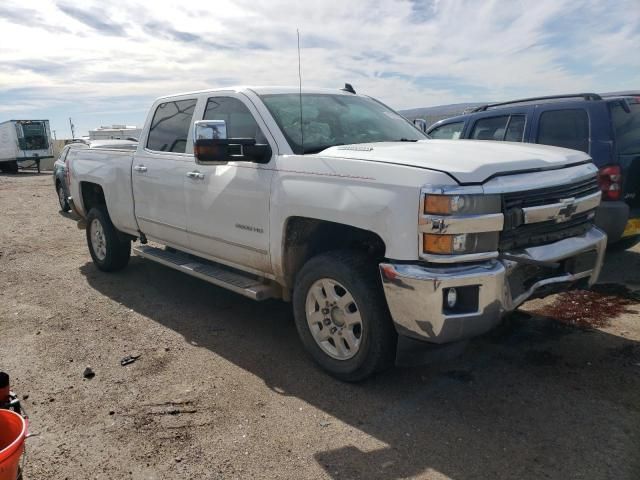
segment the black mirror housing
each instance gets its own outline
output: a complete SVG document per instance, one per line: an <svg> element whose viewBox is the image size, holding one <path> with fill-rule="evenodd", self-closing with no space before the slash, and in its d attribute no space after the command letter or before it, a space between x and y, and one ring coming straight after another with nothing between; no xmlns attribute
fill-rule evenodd
<svg viewBox="0 0 640 480"><path fill-rule="evenodd" d="M237 138L231 139L227 138L201 139L195 139L194 148L194 154L198 163L207 164L215 164L226 163L232 161L246 161L263 164L268 163L272 155L271 147L267 144L257 144L255 139L249 138Z"/></svg>

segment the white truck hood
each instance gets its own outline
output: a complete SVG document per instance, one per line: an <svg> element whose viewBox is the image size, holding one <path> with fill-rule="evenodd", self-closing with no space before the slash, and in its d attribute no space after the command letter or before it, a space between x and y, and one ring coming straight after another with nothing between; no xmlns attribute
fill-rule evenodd
<svg viewBox="0 0 640 480"><path fill-rule="evenodd" d="M346 158L404 165L435 170L450 174L460 183L482 183L490 177L500 174L521 171L557 168L587 161L591 158L583 152L561 148L535 144L486 141L460 140L426 140L417 142L391 142L337 146L326 149L317 155L323 157Z"/></svg>

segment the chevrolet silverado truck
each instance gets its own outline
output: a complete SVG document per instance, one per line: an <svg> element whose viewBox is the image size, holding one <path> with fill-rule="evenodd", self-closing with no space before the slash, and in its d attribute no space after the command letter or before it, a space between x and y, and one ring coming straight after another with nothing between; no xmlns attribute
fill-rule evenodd
<svg viewBox="0 0 640 480"><path fill-rule="evenodd" d="M108 272L123 269L129 261L132 241L135 254L257 300L276 298L291 302L300 339L313 359L329 373L344 381L359 381L393 363L402 349L458 343L497 326L502 316L530 298L595 283L601 269L607 238L592 222L601 198L596 168L586 153L557 147L501 142L432 140L389 107L350 88L339 90L240 87L188 93L160 98L152 105L136 150L71 149L66 159L72 209L82 218L78 226L85 229L90 255L98 269Z"/></svg>

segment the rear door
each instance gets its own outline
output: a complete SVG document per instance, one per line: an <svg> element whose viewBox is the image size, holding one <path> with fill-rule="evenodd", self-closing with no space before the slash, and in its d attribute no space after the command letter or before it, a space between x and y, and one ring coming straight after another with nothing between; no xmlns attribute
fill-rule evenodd
<svg viewBox="0 0 640 480"><path fill-rule="evenodd" d="M132 177L136 218L141 231L148 237L174 246L188 248L186 199L184 191L186 176L193 164L192 143L190 136L197 99L185 96L155 104L155 110L150 123L145 130L149 133L141 141L132 163Z"/></svg>
<svg viewBox="0 0 640 480"><path fill-rule="evenodd" d="M640 217L640 97L631 97L608 103L609 107L614 137L614 150L617 161L621 168L623 181L623 199L631 207L631 217Z"/></svg>
<svg viewBox="0 0 640 480"><path fill-rule="evenodd" d="M230 162L224 165L196 165L192 155L190 168L198 175L187 179L186 190L189 238L191 248L204 257L266 273L271 271L269 256L269 224L270 190L273 173L273 160L268 164L258 164L246 161ZM227 137L232 138L255 138L258 143L269 143L275 156L277 152L277 146L253 104L243 94L223 92L206 97L203 120L225 120L227 127Z"/></svg>

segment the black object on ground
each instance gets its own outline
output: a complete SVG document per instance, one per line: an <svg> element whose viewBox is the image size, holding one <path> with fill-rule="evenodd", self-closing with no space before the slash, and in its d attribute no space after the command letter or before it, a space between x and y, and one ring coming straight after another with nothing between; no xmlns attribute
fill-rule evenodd
<svg viewBox="0 0 640 480"><path fill-rule="evenodd" d="M130 354L132 355L128 355L121 359L120 364L123 366L133 363L142 355L139 354Z"/></svg>

